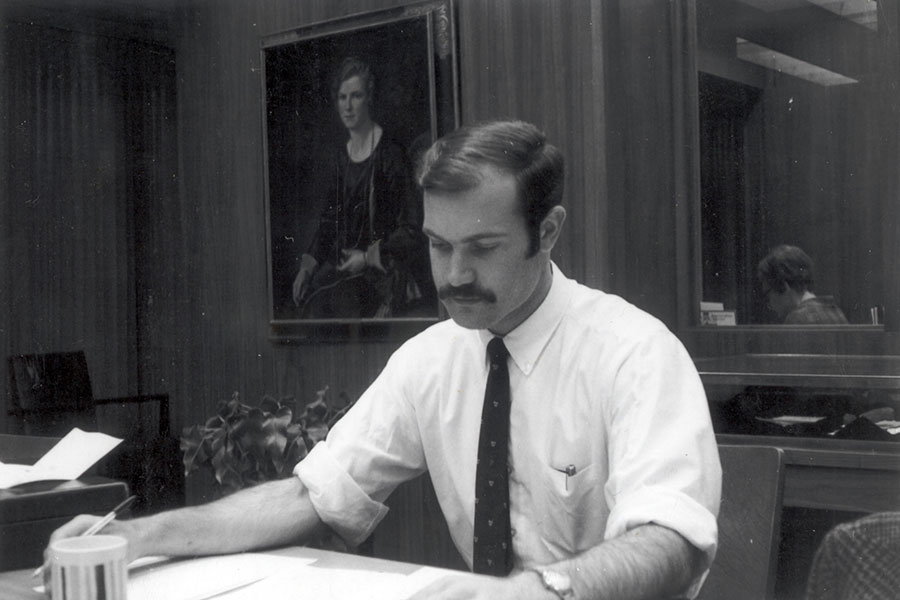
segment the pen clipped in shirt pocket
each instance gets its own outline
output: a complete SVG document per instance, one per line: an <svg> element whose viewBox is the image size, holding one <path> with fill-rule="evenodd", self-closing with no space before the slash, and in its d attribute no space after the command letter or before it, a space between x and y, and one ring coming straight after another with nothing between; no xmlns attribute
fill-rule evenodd
<svg viewBox="0 0 900 600"><path fill-rule="evenodd" d="M557 461L550 464L548 468L548 477L554 496L564 503L576 502L591 488L591 478L592 464L579 464L575 462Z"/></svg>

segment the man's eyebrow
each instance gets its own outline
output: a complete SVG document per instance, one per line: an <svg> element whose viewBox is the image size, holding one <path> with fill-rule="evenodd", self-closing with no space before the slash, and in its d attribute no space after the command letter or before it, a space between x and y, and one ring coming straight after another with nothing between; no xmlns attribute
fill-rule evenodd
<svg viewBox="0 0 900 600"><path fill-rule="evenodd" d="M483 232L464 237L458 242L463 243L468 243L494 239L501 239L507 237L506 232ZM422 232L428 237L434 240L444 242L448 241L427 227L423 227Z"/></svg>

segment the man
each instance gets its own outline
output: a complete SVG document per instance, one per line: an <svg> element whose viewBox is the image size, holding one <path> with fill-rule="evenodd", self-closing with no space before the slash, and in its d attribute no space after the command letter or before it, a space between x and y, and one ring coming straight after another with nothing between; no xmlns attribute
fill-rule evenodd
<svg viewBox="0 0 900 600"><path fill-rule="evenodd" d="M457 548L475 570L509 576L458 575L436 582L415 598L658 598L693 594L714 555L721 472L704 393L693 363L679 342L660 322L622 300L582 286L564 276L549 258L567 216L562 206L563 160L535 127L521 122L497 122L458 130L435 143L424 156L418 179L424 191L424 221L436 287L451 317L404 343L358 402L296 468L294 478L261 485L208 505L111 525L110 530L128 536L132 554L210 554L297 542L325 524L353 545L363 541L387 512L382 503L398 484L428 470ZM480 432L504 384L509 390L508 441L492 445L494 432ZM486 454L502 448L502 467L485 482ZM54 536L74 535L94 521L81 516ZM479 502L475 496L495 491L494 482L505 489L503 501ZM497 349L500 338L508 353L486 360L485 347ZM485 526L506 536L500 543L484 533ZM498 515L484 520L485 510Z"/></svg>
<svg viewBox="0 0 900 600"><path fill-rule="evenodd" d="M847 324L848 322L842 310L830 299L818 297L809 289L813 283L813 261L800 247L788 245L779 245L771 250L759 263L757 271L758 277L762 284L768 307L786 324Z"/></svg>

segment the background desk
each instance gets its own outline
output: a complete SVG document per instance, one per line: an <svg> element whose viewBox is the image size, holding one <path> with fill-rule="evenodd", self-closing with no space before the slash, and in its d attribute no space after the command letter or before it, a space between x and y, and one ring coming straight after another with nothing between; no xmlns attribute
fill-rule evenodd
<svg viewBox="0 0 900 600"><path fill-rule="evenodd" d="M895 443L889 444L847 440L834 440L807 438L717 434L718 443L763 445L781 448L785 453L785 481L784 506L792 507L857 512L900 511L900 450Z"/></svg>
<svg viewBox="0 0 900 600"><path fill-rule="evenodd" d="M784 449L786 468L784 505L797 507L846 511L870 512L900 509L900 441L888 442L793 436L747 435L729 433L716 436L721 444L757 444L775 446ZM768 386L794 388L800 390L830 390L834 391L875 390L890 398L900 397L900 356L850 356L771 354L748 354L736 356L701 358L695 361L711 405L725 400L749 386Z"/></svg>
<svg viewBox="0 0 900 600"><path fill-rule="evenodd" d="M128 496L128 486L124 483L98 477L88 477L81 480L62 482L35 482L0 491L0 571L25 568L33 569L41 563L43 551L51 532L78 514L104 514ZM12 464L32 464L57 442L56 438L9 435L2 434L0 438L0 460Z"/></svg>
<svg viewBox="0 0 900 600"><path fill-rule="evenodd" d="M807 577L814 553L827 531L838 523L858 517L862 513L900 509L900 441L870 441L796 435L767 435L717 431L717 440L722 444L744 444L773 446L783 449L785 462L784 512L782 516L776 587L776 597L792 600L803 597ZM781 354L746 354L695 359L714 416L720 406L749 387L795 389L799 394L856 395L862 392L873 392L900 406L900 356L888 356Z"/></svg>

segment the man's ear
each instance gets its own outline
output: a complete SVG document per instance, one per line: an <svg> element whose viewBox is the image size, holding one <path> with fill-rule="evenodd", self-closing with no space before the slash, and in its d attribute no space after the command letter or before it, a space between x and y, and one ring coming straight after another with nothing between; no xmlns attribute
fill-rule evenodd
<svg viewBox="0 0 900 600"><path fill-rule="evenodd" d="M559 237L566 218L566 212L564 207L559 204L551 208L540 224L540 250L543 252L550 252L555 245Z"/></svg>

